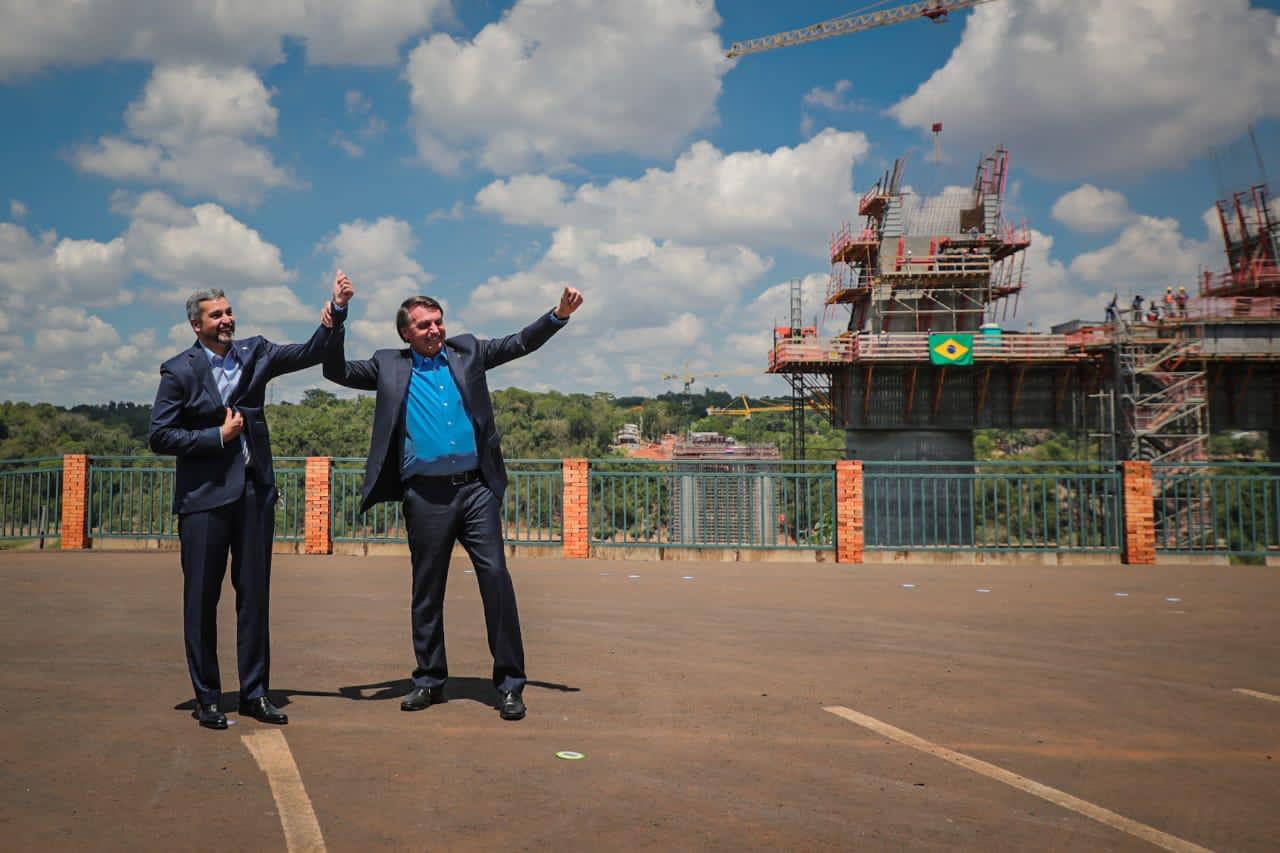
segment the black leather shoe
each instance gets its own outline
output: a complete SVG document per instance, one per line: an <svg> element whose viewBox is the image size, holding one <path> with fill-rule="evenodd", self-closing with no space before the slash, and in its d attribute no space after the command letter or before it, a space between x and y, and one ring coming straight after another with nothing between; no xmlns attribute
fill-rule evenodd
<svg viewBox="0 0 1280 853"><path fill-rule="evenodd" d="M526 714L526 707L519 693L509 691L504 693L500 707L500 715L503 720L521 720Z"/></svg>
<svg viewBox="0 0 1280 853"><path fill-rule="evenodd" d="M192 714L200 726L212 729L226 729L228 725L225 715L221 713L216 703L204 705L198 703Z"/></svg>
<svg viewBox="0 0 1280 853"><path fill-rule="evenodd" d="M418 711L423 710L434 704L439 704L445 702L443 686L435 687L417 687L403 700L400 706L402 711Z"/></svg>
<svg viewBox="0 0 1280 853"><path fill-rule="evenodd" d="M240 703L239 708L240 715L254 718L261 722L281 725L288 724L288 716L273 705L266 696L263 696Z"/></svg>

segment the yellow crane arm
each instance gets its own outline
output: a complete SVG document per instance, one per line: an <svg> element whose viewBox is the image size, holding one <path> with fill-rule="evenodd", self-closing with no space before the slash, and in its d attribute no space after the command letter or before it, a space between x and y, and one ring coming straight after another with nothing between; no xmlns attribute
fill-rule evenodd
<svg viewBox="0 0 1280 853"><path fill-rule="evenodd" d="M776 49L919 18L925 18L935 21L945 20L950 12L976 6L993 0L920 0L903 5L865 14L851 14L827 20L799 29L734 43L726 54L730 58Z"/></svg>
<svg viewBox="0 0 1280 853"><path fill-rule="evenodd" d="M740 396L742 408L735 408L737 400L725 407L709 407L705 410L708 416L737 416L749 418L754 414L767 413L788 412L793 409L790 403L769 404L752 406L745 395ZM821 407L813 401L805 400L805 406L806 410L821 411Z"/></svg>

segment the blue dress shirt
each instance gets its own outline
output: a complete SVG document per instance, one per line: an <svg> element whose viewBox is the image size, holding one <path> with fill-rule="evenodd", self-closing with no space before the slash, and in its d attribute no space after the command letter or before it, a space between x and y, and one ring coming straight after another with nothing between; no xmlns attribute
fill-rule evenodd
<svg viewBox="0 0 1280 853"><path fill-rule="evenodd" d="M413 367L405 404L405 432L401 466L401 479L406 480L414 476L437 476L467 472L479 467L474 427L448 365L447 348L442 346L439 353L430 359L412 351ZM553 309L550 319L559 326L568 322L556 316Z"/></svg>
<svg viewBox="0 0 1280 853"><path fill-rule="evenodd" d="M431 359L412 352L413 367L405 404L405 436L401 468L402 480L418 475L435 476L466 472L479 467L474 429L448 365L447 351L443 348Z"/></svg>

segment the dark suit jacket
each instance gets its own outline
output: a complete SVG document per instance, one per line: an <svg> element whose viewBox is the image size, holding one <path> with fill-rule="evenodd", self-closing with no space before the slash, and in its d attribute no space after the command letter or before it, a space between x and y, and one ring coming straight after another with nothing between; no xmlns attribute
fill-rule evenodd
<svg viewBox="0 0 1280 853"><path fill-rule="evenodd" d="M362 493L361 512L379 502L401 500L404 494L400 474L402 458L405 402L412 371L411 349L377 350L370 359L346 362L343 347L343 331L339 330L324 358L324 376L345 387L377 392L373 428ZM535 351L562 327L550 319L550 310L517 333L496 339L479 339L467 333L445 340L449 368L473 425L481 474L486 484L501 501L508 482L484 371Z"/></svg>
<svg viewBox="0 0 1280 853"><path fill-rule="evenodd" d="M177 456L173 509L179 515L212 509L236 501L243 492L246 468L239 442L221 443L220 431L227 405L243 414L244 422L243 436L252 455L257 481L274 489L274 473L268 428L264 413L266 385L271 378L319 364L334 334L322 325L306 343L278 345L259 336L232 342L243 366L238 385L224 407L207 356L199 343L161 364L161 379L151 415L149 443L153 452ZM335 328L340 328L346 313L335 313Z"/></svg>

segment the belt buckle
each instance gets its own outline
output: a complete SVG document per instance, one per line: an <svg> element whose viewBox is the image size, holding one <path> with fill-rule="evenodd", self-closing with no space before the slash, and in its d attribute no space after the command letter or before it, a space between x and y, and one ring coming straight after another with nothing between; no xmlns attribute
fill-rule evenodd
<svg viewBox="0 0 1280 853"><path fill-rule="evenodd" d="M452 485L463 485L470 481L469 479L471 472L467 472L457 473L449 475L449 483Z"/></svg>

